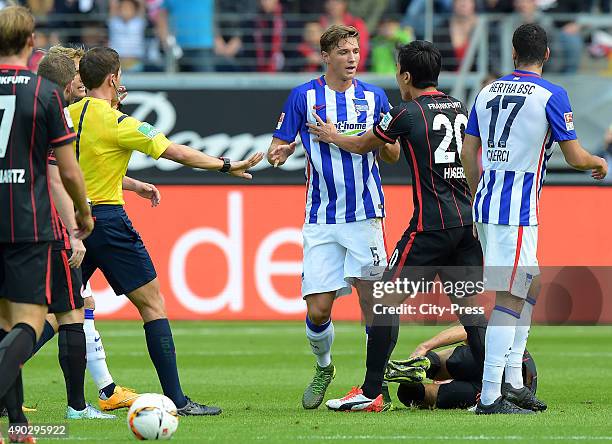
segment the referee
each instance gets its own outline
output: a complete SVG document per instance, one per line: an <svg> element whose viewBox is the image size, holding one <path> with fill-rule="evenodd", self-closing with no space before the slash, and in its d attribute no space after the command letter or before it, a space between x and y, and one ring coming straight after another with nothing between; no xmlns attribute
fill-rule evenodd
<svg viewBox="0 0 612 444"><path fill-rule="evenodd" d="M154 265L138 233L134 228L123 207L122 183L133 149L157 159L161 157L195 168L224 172L234 176L250 179L251 175L245 171L262 161L263 153L258 153L243 161L234 162L209 156L192 148L170 142L162 133L147 123L141 122L111 107L111 103L116 99L121 81L121 68L118 53L111 48L99 47L88 51L81 60L79 69L82 81L89 92L88 97L68 107L70 114L76 125L77 136L75 144L76 154L82 168L97 227L85 244L87 251L82 265L83 281L87 282L96 269L100 269L117 295L125 294L137 308L144 322L146 341L150 357L155 367L164 393L175 403L179 415L218 415L222 409L197 403L184 396L178 376L174 343Z"/></svg>

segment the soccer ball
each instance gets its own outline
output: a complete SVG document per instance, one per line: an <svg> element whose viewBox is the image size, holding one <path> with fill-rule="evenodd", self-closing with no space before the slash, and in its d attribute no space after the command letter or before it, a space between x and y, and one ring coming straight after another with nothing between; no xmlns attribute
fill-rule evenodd
<svg viewBox="0 0 612 444"><path fill-rule="evenodd" d="M166 440L171 438L177 429L178 423L177 409L174 403L167 397L160 394L148 393L139 396L129 409L127 417L127 424L129 429L138 440Z"/></svg>

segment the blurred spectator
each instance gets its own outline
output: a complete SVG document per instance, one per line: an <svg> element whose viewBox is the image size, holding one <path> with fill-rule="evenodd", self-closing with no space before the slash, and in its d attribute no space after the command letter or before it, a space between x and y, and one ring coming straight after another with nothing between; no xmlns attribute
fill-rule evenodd
<svg viewBox="0 0 612 444"><path fill-rule="evenodd" d="M390 1L388 0L378 0L374 1L370 0L351 0L349 3L349 12L354 15L361 18L365 21L368 31L371 34L375 32L382 16L388 9Z"/></svg>
<svg viewBox="0 0 612 444"><path fill-rule="evenodd" d="M40 20L45 20L47 15L53 10L54 4L54 0L26 0L25 4L31 11L38 25Z"/></svg>
<svg viewBox="0 0 612 444"><path fill-rule="evenodd" d="M410 28L401 27L399 20L393 17L388 17L382 19L379 25L377 34L372 40L372 56L371 71L383 74L394 74L396 71L396 51L398 46L407 44L414 39Z"/></svg>
<svg viewBox="0 0 612 444"><path fill-rule="evenodd" d="M513 13L513 4L512 0L483 0L483 11L490 13Z"/></svg>
<svg viewBox="0 0 612 444"><path fill-rule="evenodd" d="M480 88L483 89L498 79L502 77L498 72L488 72L482 80L481 83Z"/></svg>
<svg viewBox="0 0 612 444"><path fill-rule="evenodd" d="M584 42L581 32L581 26L576 21L568 20L562 20L555 23L559 30L557 34L557 45L560 52L562 63L560 71L564 73L576 73L579 67L584 46ZM577 14L581 12L588 12L589 3L582 0L557 0L556 7L550 10L556 13Z"/></svg>
<svg viewBox="0 0 612 444"><path fill-rule="evenodd" d="M258 11L253 19L249 21L243 26L250 31L243 39L244 48L243 55L246 62L255 67L255 70L259 72L277 72L283 70L285 63L285 57L283 52L283 48L285 41L285 23L282 12L282 6L279 0L259 0L259 6Z"/></svg>
<svg viewBox="0 0 612 444"><path fill-rule="evenodd" d="M121 59L122 69L127 72L132 71L142 71L145 54L145 35L146 25L144 5L137 0L111 0L110 7L110 17L108 22L109 34L109 46L113 48L118 52Z"/></svg>
<svg viewBox="0 0 612 444"><path fill-rule="evenodd" d="M351 15L348 11L348 4L347 0L326 0L325 7L326 14L321 17L320 22L324 30L334 24L340 24L354 27L359 31L360 61L358 66L358 70L363 71L366 66L369 53L369 33L365 23L362 19Z"/></svg>
<svg viewBox="0 0 612 444"><path fill-rule="evenodd" d="M48 24L58 31L58 38L64 44L78 44L82 42L104 42L105 30L101 28L103 24L92 19L91 13L100 12L105 12L96 8L96 3L92 0L54 0L53 14L58 15ZM94 32L98 32L99 38L95 39ZM83 27L87 29L82 33Z"/></svg>
<svg viewBox="0 0 612 444"><path fill-rule="evenodd" d="M418 39L424 39L426 22L424 18L426 11L426 0L411 0L405 11L402 25L411 27L414 31L415 37ZM435 31L445 20L447 15L451 14L452 6L452 0L433 0L433 12L434 10L433 25Z"/></svg>
<svg viewBox="0 0 612 444"><path fill-rule="evenodd" d="M304 25L303 38L302 42L298 46L298 53L302 62L299 67L299 71L304 72L320 72L323 62L320 47L320 38L323 32L323 29L319 22L314 22L308 22Z"/></svg>
<svg viewBox="0 0 612 444"><path fill-rule="evenodd" d="M215 63L217 71L236 71L240 70L240 64L237 57L242 49L243 45L242 38L242 25L243 21L242 16L255 13L256 9L256 4L251 0L217 0L216 4L217 18L217 24L215 32L215 47L216 61Z"/></svg>
<svg viewBox="0 0 612 444"><path fill-rule="evenodd" d="M454 0L452 15L439 27L434 30L434 40L440 50L442 57L442 70L451 71L457 71L460 67L462 61L469 46L472 33L478 22L475 0Z"/></svg>
<svg viewBox="0 0 612 444"><path fill-rule="evenodd" d="M212 71L214 67L213 61L214 35L213 30L214 8L214 0L164 0L158 13L157 24L158 33L162 47L167 51L171 51L178 60L180 71L195 72Z"/></svg>

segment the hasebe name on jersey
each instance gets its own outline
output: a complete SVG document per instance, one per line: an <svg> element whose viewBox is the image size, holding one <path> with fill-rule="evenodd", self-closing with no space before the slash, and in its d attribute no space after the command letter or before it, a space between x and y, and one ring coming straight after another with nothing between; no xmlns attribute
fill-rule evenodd
<svg viewBox="0 0 612 444"><path fill-rule="evenodd" d="M15 184L19 183L21 184L25 183L25 169L0 169L0 184L4 184L6 183L11 184Z"/></svg>
<svg viewBox="0 0 612 444"><path fill-rule="evenodd" d="M453 167L445 167L444 172L444 179L465 179L465 176L463 167L455 166L451 166Z"/></svg>

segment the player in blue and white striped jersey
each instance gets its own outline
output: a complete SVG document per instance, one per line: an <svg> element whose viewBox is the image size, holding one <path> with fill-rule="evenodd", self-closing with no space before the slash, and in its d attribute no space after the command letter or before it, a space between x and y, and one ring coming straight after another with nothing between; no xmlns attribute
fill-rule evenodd
<svg viewBox="0 0 612 444"><path fill-rule="evenodd" d="M496 303L489 320L485 342L486 349L481 397L476 410L476 414L507 413L528 413L546 409L546 405L523 385L521 366L530 326L532 309L536 301L539 289L537 250L539 200L548 160L552 154L552 144L557 141L568 164L579 170L592 170L592 178L601 179L607 174L607 165L604 159L589 154L578 142L574 126L572 110L565 89L541 78L543 64L550 58L546 33L539 25L527 24L516 29L513 38L513 54L516 70L487 86L479 93L469 118L461 157L466 177L473 195L473 214L484 255L486 289L497 291ZM482 146L482 175L478 178L477 150ZM501 379L505 370L504 385Z"/></svg>
<svg viewBox="0 0 612 444"><path fill-rule="evenodd" d="M380 150L362 155L352 154L333 145L317 141L308 131L307 123L316 123L315 112L321 119L333 122L341 133L359 135L373 128L390 108L387 97L382 89L354 79L359 61L358 31L352 27L333 25L321 36L321 52L327 67L325 75L299 86L292 91L281 114L268 154L268 161L275 166L282 165L295 149L295 139L298 132L306 153L306 168L307 190L305 220L303 229L304 251L302 282L302 295L307 303L306 334L317 360L315 376L305 392L302 400L303 408L317 408L322 402L325 392L336 372L331 360L331 347L334 337L331 312L335 296L350 293L352 284L357 288L363 313L371 312L367 299L371 293L371 281L379 279L387 263L387 259L382 220L385 215L384 198L378 164L378 157L391 163L399 159L399 145L388 145ZM375 272L372 267L380 267Z"/></svg>

